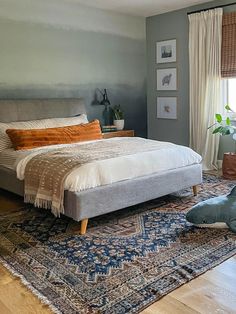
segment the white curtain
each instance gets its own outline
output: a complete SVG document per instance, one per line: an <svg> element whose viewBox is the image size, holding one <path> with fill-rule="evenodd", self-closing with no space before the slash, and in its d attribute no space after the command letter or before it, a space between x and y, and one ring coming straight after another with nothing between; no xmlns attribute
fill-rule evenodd
<svg viewBox="0 0 236 314"><path fill-rule="evenodd" d="M189 51L190 73L190 146L203 157L203 170L217 169L217 159L219 143L219 135L212 135L212 130L207 130L208 126L212 125L215 121L215 113L221 112L221 52L222 30L222 22L223 10L221 8L189 15Z"/></svg>

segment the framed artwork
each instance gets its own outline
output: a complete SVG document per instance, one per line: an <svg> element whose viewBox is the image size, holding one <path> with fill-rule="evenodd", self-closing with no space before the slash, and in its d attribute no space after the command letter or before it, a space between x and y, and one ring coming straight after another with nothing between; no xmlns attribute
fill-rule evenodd
<svg viewBox="0 0 236 314"><path fill-rule="evenodd" d="M175 68L169 68L165 69L157 69L157 89L158 91L167 90L177 90L177 69Z"/></svg>
<svg viewBox="0 0 236 314"><path fill-rule="evenodd" d="M177 97L157 97L157 118L162 119L177 119Z"/></svg>
<svg viewBox="0 0 236 314"><path fill-rule="evenodd" d="M157 63L161 63L176 62L176 39L172 39L174 40L170 40L158 42L156 44L156 61Z"/></svg>

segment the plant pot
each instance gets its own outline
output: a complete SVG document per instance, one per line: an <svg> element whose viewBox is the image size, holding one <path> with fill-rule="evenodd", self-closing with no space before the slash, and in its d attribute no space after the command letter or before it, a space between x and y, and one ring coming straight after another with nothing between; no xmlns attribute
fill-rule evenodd
<svg viewBox="0 0 236 314"><path fill-rule="evenodd" d="M236 153L232 153L228 152L230 153L224 153L222 168L223 177L226 179L233 180L235 180L236 178Z"/></svg>
<svg viewBox="0 0 236 314"><path fill-rule="evenodd" d="M123 130L124 128L124 120L114 120L114 122L113 122L117 129L118 130Z"/></svg>

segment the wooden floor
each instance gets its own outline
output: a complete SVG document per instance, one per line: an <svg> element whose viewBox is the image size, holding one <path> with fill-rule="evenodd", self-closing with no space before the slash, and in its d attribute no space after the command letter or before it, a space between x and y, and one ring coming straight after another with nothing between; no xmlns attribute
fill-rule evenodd
<svg viewBox="0 0 236 314"><path fill-rule="evenodd" d="M215 314L221 314L225 313L236 314L236 256L230 259L187 284L182 286L152 305L142 312L142 314L189 314L194 313ZM22 284L18 278L12 276L4 267L0 265L0 314L30 314L39 313L41 314L52 313L46 305L42 305L38 299ZM16 210L22 206L22 200L10 194L5 194L0 191L0 208L1 212L12 210Z"/></svg>

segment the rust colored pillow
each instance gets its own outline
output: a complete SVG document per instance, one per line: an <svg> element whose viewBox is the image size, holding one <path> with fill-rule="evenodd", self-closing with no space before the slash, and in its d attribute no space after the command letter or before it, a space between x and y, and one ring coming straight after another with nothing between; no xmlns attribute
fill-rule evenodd
<svg viewBox="0 0 236 314"><path fill-rule="evenodd" d="M99 120L95 120L89 123L70 126L62 127L51 128L39 129L29 129L25 130L19 129L7 129L6 132L10 139L15 150L23 150L35 148L44 146L60 144L66 144L84 141L94 140L98 139L102 139L102 135Z"/></svg>

